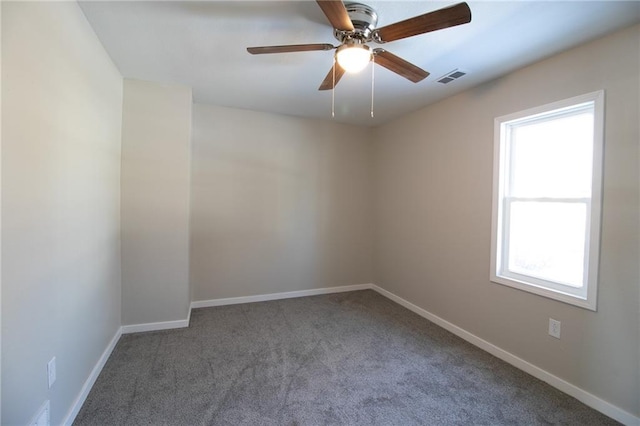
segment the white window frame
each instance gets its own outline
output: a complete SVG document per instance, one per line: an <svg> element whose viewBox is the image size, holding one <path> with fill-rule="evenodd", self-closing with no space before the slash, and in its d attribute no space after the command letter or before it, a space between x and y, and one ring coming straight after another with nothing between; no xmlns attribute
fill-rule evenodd
<svg viewBox="0 0 640 426"><path fill-rule="evenodd" d="M490 281L595 311L597 306L597 296L602 194L602 175L604 134L604 90L594 92L495 118L494 125L493 206L492 217L491 266ZM530 276L517 274L502 267L506 237L503 232L506 228L505 222L508 218L506 207L505 186L508 181L509 149L508 130L510 126L548 117L552 119L553 115L560 115L585 104L593 104L594 120L592 174L592 191L591 198L556 200L585 203L587 207L587 215L585 241L585 258L583 287L579 289L558 283Z"/></svg>

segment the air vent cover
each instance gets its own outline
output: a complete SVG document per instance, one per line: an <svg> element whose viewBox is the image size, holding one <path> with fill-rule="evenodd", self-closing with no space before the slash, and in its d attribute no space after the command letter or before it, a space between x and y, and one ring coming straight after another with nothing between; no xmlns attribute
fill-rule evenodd
<svg viewBox="0 0 640 426"><path fill-rule="evenodd" d="M455 69L444 75L437 80L437 82L444 84L446 84L460 78L468 73L469 72L457 69Z"/></svg>

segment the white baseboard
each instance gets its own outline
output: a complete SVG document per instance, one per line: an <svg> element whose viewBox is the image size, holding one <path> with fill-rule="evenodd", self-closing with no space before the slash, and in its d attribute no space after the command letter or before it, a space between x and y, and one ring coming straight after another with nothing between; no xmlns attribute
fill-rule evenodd
<svg viewBox="0 0 640 426"><path fill-rule="evenodd" d="M103 368L116 345L122 334L122 327L119 327L113 337L103 352L84 384L78 396L71 407L71 408L64 420L62 424L66 426L71 426L85 401L91 389Z"/></svg>
<svg viewBox="0 0 640 426"><path fill-rule="evenodd" d="M210 307L258 302L285 299L326 294L353 291L369 289L373 288L373 284L360 284L353 285L304 290L278 293L249 296L226 298L196 301L191 303L191 309Z"/></svg>
<svg viewBox="0 0 640 426"><path fill-rule="evenodd" d="M592 408L628 426L640 426L640 418L546 371L488 342L449 322L376 285L372 284L369 288L397 303L454 334L470 343L525 372L545 382L563 392L577 399Z"/></svg>
<svg viewBox="0 0 640 426"><path fill-rule="evenodd" d="M190 316L190 308L189 310L187 319L181 320L159 322L139 324L127 325L122 326L122 334L126 334L142 332L153 331L166 330L171 329L184 328L189 326Z"/></svg>

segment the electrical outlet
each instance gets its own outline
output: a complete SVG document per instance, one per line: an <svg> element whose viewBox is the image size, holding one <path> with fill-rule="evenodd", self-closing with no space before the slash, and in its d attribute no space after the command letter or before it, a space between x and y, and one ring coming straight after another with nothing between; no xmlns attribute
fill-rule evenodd
<svg viewBox="0 0 640 426"><path fill-rule="evenodd" d="M553 337L560 339L561 329L561 322L557 320L550 318L549 319L549 325L548 334Z"/></svg>
<svg viewBox="0 0 640 426"><path fill-rule="evenodd" d="M34 418L29 422L29 426L50 426L50 403L48 399L40 408Z"/></svg>
<svg viewBox="0 0 640 426"><path fill-rule="evenodd" d="M47 366L48 380L48 386L50 389L56 380L56 358L55 356L48 362Z"/></svg>

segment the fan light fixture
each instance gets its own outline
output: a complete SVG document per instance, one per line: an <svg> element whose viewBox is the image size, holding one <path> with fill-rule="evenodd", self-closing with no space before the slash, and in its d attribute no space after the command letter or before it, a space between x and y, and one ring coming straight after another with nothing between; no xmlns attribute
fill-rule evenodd
<svg viewBox="0 0 640 426"><path fill-rule="evenodd" d="M350 73L356 73L364 69L371 60L372 54L370 48L363 44L348 43L350 44L345 44L339 47L336 52L336 59L339 65L346 71Z"/></svg>

